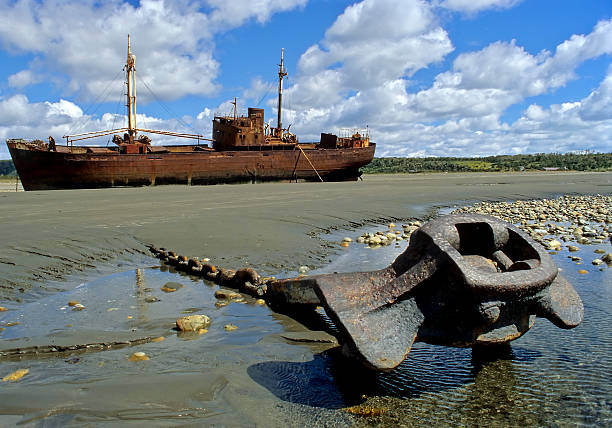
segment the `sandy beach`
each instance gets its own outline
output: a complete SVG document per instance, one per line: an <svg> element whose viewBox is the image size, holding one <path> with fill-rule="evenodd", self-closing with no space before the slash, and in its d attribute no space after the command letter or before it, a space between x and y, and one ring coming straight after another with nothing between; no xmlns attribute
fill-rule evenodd
<svg viewBox="0 0 612 428"><path fill-rule="evenodd" d="M413 426L423 424L473 425L485 420L492 425L523 426L608 421L605 367L609 367L609 311L606 307L610 267L589 265L597 247L609 254L610 242L583 246L568 259L566 248L554 257L585 301L585 323L569 333L543 321L513 345L508 355L490 361L466 350L416 343L405 363L389 374L369 373L346 362L327 332L326 324L313 319L303 324L248 297L240 302L220 302L216 296L217 285L161 265L148 251L147 244L168 248L190 257L208 257L217 267L253 267L262 275L293 275L304 264L314 273L386 267L406 246L407 241L373 250L357 244L342 249L338 241L360 233L433 216L439 208L463 207L478 202L528 200L567 195L612 195L612 173L366 175L363 181L338 183L278 183L198 187L176 186L35 192L0 192L0 276L2 350L28 349L38 351L3 358L1 378L22 372L23 378L4 382L0 397L0 425L29 424L85 425L98 423L158 426L216 424L224 426ZM177 317L191 313L208 315L213 322L204 334L183 335L173 329ZM38 350L92 343L93 348L39 354ZM131 361L135 352L145 354L147 361ZM75 311L69 302L83 304L83 310Z"/></svg>
<svg viewBox="0 0 612 428"><path fill-rule="evenodd" d="M168 248L189 256L208 257L226 267L253 266L265 274L296 270L301 265L316 267L326 262L331 250L324 240L326 232L338 228L355 228L366 223L427 217L434 207L467 204L477 201L509 200L539 198L563 194L609 194L612 190L612 173L568 173L485 173L455 174L367 175L363 181L332 183L268 183L252 185L173 186L32 192L0 192L0 235L3 243L0 249L0 298L26 300L30 296L62 288L62 279L71 274L78 274L86 278L93 274L116 271L123 266L138 265L147 254L146 243Z"/></svg>

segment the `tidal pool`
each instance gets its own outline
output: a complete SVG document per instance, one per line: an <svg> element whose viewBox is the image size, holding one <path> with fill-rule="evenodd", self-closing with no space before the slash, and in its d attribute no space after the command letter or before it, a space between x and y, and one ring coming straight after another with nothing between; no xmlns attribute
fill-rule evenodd
<svg viewBox="0 0 612 428"><path fill-rule="evenodd" d="M406 360L392 373L371 373L343 358L338 349L323 333L313 336L309 330L334 330L327 317L319 313L306 326L247 297L244 302L217 305L215 284L168 269L151 258L151 266L105 276L3 313L0 319L2 349L85 343L117 343L105 351L87 350L0 359L0 378L23 367L30 370L20 381L0 383L0 425L25 424L52 426L99 424L108 425L337 426L491 425L496 426L540 425L553 426L575 425L610 426L612 393L609 379L612 356L610 293L612 284L611 267L590 265L596 247L611 252L610 243L581 246L582 266L571 261L566 250L552 256L583 299L586 319L576 330L560 330L541 318L528 333L494 355L417 343ZM406 248L407 241L374 250L353 242L325 267L308 273L373 270L387 265ZM175 319L186 314L206 314L213 320L206 334L184 334L173 330ZM364 230L336 231L325 238L337 243L345 236L356 237ZM133 352L144 352L150 359L146 361L129 361ZM357 415L345 409L354 407L373 410L367 416ZM164 337L131 347L126 341ZM69 302L82 304L85 308L77 311ZM226 324L237 325L237 330L225 331ZM167 283L176 292L161 291Z"/></svg>

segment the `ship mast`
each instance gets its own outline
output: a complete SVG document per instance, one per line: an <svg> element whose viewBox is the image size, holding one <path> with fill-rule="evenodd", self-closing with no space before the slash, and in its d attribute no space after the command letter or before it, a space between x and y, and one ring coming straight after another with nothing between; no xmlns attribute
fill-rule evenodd
<svg viewBox="0 0 612 428"><path fill-rule="evenodd" d="M278 101L278 111L277 126L277 130L279 134L278 136L282 139L283 133L282 124L281 120L282 98L283 78L287 76L287 73L284 68L284 48L281 51L281 62L279 66L279 70L278 74L279 78Z"/></svg>
<svg viewBox="0 0 612 428"><path fill-rule="evenodd" d="M136 128L136 105L135 82L135 56L131 53L130 46L130 37L128 33L128 44L126 66L125 64L127 91L127 98L128 118L128 134L130 138L132 144L137 133Z"/></svg>

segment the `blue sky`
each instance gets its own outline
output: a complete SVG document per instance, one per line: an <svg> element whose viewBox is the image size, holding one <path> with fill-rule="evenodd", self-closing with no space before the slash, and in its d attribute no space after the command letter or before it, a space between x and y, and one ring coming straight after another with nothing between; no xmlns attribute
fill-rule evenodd
<svg viewBox="0 0 612 428"><path fill-rule="evenodd" d="M241 111L252 105L266 108L266 120L276 124L276 76L280 49L284 47L288 78L285 83L284 122L303 141L317 141L320 133L368 126L377 145L377 156L480 156L498 154L583 151L612 152L612 0L377 0L351 1L329 0L178 0L172 1L0 0L0 139L61 137L67 133L125 126L123 75L127 34L131 34L137 69L138 124L153 128L201 133L210 137L213 114L232 110L229 103L236 95ZM0 159L9 158L5 143L0 145ZM153 144L172 144L170 140L155 138ZM94 143L106 145L108 138Z"/></svg>

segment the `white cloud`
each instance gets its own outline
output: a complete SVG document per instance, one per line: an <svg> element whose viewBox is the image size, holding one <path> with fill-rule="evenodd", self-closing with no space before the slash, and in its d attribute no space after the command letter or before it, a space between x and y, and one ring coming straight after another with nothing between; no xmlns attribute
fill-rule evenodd
<svg viewBox="0 0 612 428"><path fill-rule="evenodd" d="M472 14L484 10L494 8L501 9L510 8L521 2L523 0L442 0L439 6L452 10Z"/></svg>
<svg viewBox="0 0 612 428"><path fill-rule="evenodd" d="M33 66L58 73L66 95L76 92L92 97L99 96L111 82L112 77L121 78L120 72L126 56L126 34L132 34L132 50L137 56L137 78L154 88L155 96L167 100L177 99L186 95L212 95L219 88L215 80L219 71L219 65L212 55L214 48L214 34L227 31L252 18L264 23L274 13L305 5L306 0L208 1L209 7L205 13L198 1L186 0L175 1L141 0L136 7L122 0L95 1L19 0L0 4L0 44L10 52L35 54ZM34 69L12 76L12 86L26 86L28 74L32 77L38 71ZM141 103L150 100L153 96L144 87L139 96Z"/></svg>
<svg viewBox="0 0 612 428"><path fill-rule="evenodd" d="M582 103L582 107L580 113L581 118L586 121L612 120L612 67L610 67L607 76L600 86L587 97Z"/></svg>
<svg viewBox="0 0 612 428"><path fill-rule="evenodd" d="M294 129L308 140L316 139L321 131L332 132L344 127L369 126L378 145L377 155L411 155L422 153L439 156L451 155L462 156L543 151L563 151L599 147L610 150L610 105L612 101L612 77L606 78L600 87L582 101L558 104L547 108L532 104L522 118L511 124L503 123L500 119L507 108L530 97L550 92L576 78L575 69L585 61L612 52L612 21L600 21L588 35L574 35L551 52L545 50L534 55L512 41L493 43L479 51L463 53L455 59L450 70L439 74L430 88L412 92L408 79L413 69L404 57L414 58L411 50L397 51L398 58L390 62L390 70L378 71L387 63L379 58L397 47L409 45L406 40L416 41L423 35L408 31L405 39L398 35L372 54L378 36L375 30L369 39L367 33L354 36L353 29L364 25L360 13L371 15L373 2L363 2L348 8L327 32L324 40L308 49L301 58L297 82L287 91L304 105L297 109ZM433 19L417 28L427 34L445 34ZM397 28L394 16L379 22L378 28ZM442 58L445 51L444 37L438 37L438 58ZM362 52L366 60L361 63L352 57L351 52ZM425 3L411 2L412 8L426 7ZM421 12L421 16L430 16L427 10ZM405 16L414 16L412 10ZM371 64L366 58L374 58ZM429 64L425 59L423 67Z"/></svg>
<svg viewBox="0 0 612 428"><path fill-rule="evenodd" d="M22 70L8 77L8 83L9 87L18 88L22 88L29 85L40 82L41 80L39 76L35 75L32 71L28 70Z"/></svg>
<svg viewBox="0 0 612 428"><path fill-rule="evenodd" d="M249 19L254 18L260 23L266 23L273 13L291 10L297 7L303 7L309 0L206 0L207 4L214 8L210 16L212 24L216 26L220 29L229 25L233 27L241 25Z"/></svg>

